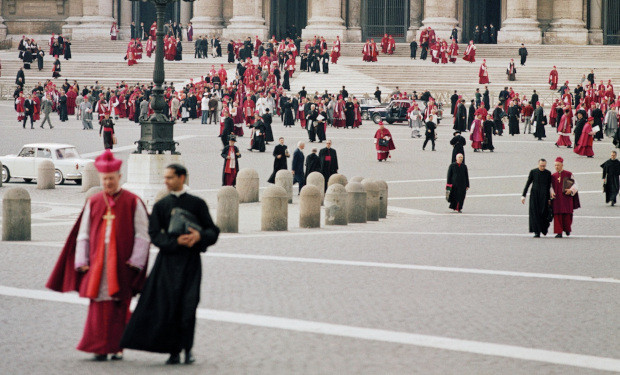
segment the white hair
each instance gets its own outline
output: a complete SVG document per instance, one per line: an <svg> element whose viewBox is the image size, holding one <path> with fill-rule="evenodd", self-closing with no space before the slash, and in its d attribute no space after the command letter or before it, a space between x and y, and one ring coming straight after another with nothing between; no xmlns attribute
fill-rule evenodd
<svg viewBox="0 0 620 375"><path fill-rule="evenodd" d="M298 148L302 145L306 145L305 144L303 141L299 141L297 144L297 148Z"/></svg>

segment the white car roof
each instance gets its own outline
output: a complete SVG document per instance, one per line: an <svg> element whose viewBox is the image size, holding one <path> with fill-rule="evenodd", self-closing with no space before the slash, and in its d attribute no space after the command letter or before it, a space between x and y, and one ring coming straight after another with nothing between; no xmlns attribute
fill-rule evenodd
<svg viewBox="0 0 620 375"><path fill-rule="evenodd" d="M55 148L53 149L62 148L75 148L75 146L67 144L51 143L34 143L30 144L26 144L21 148L26 147L36 147Z"/></svg>

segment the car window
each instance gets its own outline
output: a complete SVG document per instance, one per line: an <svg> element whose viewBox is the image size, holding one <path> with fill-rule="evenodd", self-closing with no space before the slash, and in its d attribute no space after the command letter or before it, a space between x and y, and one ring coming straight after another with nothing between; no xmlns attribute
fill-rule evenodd
<svg viewBox="0 0 620 375"><path fill-rule="evenodd" d="M34 157L35 155L35 149L31 147L24 147L20 152L18 156L21 157Z"/></svg>
<svg viewBox="0 0 620 375"><path fill-rule="evenodd" d="M56 153L57 159L74 159L79 158L79 155L77 151L74 147L69 147L71 148L60 148L56 150Z"/></svg>
<svg viewBox="0 0 620 375"><path fill-rule="evenodd" d="M38 148L37 151L37 157L42 158L52 158L52 155L50 149L44 148Z"/></svg>

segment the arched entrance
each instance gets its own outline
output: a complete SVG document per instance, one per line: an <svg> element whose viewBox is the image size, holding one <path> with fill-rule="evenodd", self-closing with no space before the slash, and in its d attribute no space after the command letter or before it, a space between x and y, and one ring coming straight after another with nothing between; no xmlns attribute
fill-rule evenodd
<svg viewBox="0 0 620 375"><path fill-rule="evenodd" d="M463 0L463 21L461 42L469 42L469 40L473 40L474 31L476 26L480 26L481 31L485 25L487 26L494 25L496 30L500 30L501 20L501 0Z"/></svg>
<svg viewBox="0 0 620 375"><path fill-rule="evenodd" d="M148 29L156 19L155 5L147 1L135 1L133 4L133 19L136 25L140 25L141 21ZM180 0L175 2L167 5L165 17L166 22L180 22Z"/></svg>
<svg viewBox="0 0 620 375"><path fill-rule="evenodd" d="M620 0L605 0L603 5L603 28L604 44L615 44L620 45Z"/></svg>
<svg viewBox="0 0 620 375"><path fill-rule="evenodd" d="M270 19L270 36L275 35L279 40L288 37L294 38L301 35L301 30L307 26L307 11L308 7L307 0L298 0L294 1L282 0L271 0Z"/></svg>
<svg viewBox="0 0 620 375"><path fill-rule="evenodd" d="M397 42L405 42L408 27L409 9L409 0L362 0L362 39L381 39L385 34L392 35Z"/></svg>

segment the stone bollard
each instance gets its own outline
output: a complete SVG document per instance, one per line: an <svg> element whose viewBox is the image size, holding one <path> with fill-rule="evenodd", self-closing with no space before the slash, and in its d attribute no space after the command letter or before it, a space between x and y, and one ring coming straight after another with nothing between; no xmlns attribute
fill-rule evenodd
<svg viewBox="0 0 620 375"><path fill-rule="evenodd" d="M356 176L352 178L351 178L349 182L357 182L361 183L364 179L365 178L360 176Z"/></svg>
<svg viewBox="0 0 620 375"><path fill-rule="evenodd" d="M320 228L320 220L321 198L322 196L319 188L313 185L305 185L302 189L300 195L300 228Z"/></svg>
<svg viewBox="0 0 620 375"><path fill-rule="evenodd" d="M239 195L236 189L231 186L224 186L219 191L217 197L218 201L217 212L217 225L222 233L238 233L239 219Z"/></svg>
<svg viewBox="0 0 620 375"><path fill-rule="evenodd" d="M81 192L87 192L90 188L102 185L101 184L99 174L97 170L94 165L94 162L88 162L85 166L82 172L82 179Z"/></svg>
<svg viewBox="0 0 620 375"><path fill-rule="evenodd" d="M379 221L379 189L380 191L378 184L374 180L366 178L361 182L367 194L367 221Z"/></svg>
<svg viewBox="0 0 620 375"><path fill-rule="evenodd" d="M347 203L346 201L348 223L366 223L367 219L367 207L366 209L367 200L366 191L361 183L351 182L345 188L347 192Z"/></svg>
<svg viewBox="0 0 620 375"><path fill-rule="evenodd" d="M4 195L2 202L2 241L31 241L31 200L28 192L22 188L10 188Z"/></svg>
<svg viewBox="0 0 620 375"><path fill-rule="evenodd" d="M240 203L250 203L259 201L259 178L258 174L255 170L247 168L243 168L238 172L236 180L236 188L239 194L239 199Z"/></svg>
<svg viewBox="0 0 620 375"><path fill-rule="evenodd" d="M103 190L101 186L94 186L96 187L91 187L86 193L85 200L87 200L94 195L102 191Z"/></svg>
<svg viewBox="0 0 620 375"><path fill-rule="evenodd" d="M44 160L39 163L37 173L37 189L55 189L55 168L53 162L50 160Z"/></svg>
<svg viewBox="0 0 620 375"><path fill-rule="evenodd" d="M286 190L279 186L270 186L264 191L261 206L261 231L286 231L288 226L288 203L287 205L288 196Z"/></svg>
<svg viewBox="0 0 620 375"><path fill-rule="evenodd" d="M388 184L383 180L377 180L375 181L379 188L379 218L386 218L388 209Z"/></svg>
<svg viewBox="0 0 620 375"><path fill-rule="evenodd" d="M332 184L327 190L325 197L325 225L348 225L347 200L347 192L346 188L339 184Z"/></svg>
<svg viewBox="0 0 620 375"><path fill-rule="evenodd" d="M337 183L345 187L346 187L347 183L347 179L344 175L340 174L334 174L330 176L327 186L329 187L330 186Z"/></svg>
<svg viewBox="0 0 620 375"><path fill-rule="evenodd" d="M275 181L275 185L284 188L287 193L288 203L292 203L293 191L293 176L290 170L282 169L284 170L279 170L276 174Z"/></svg>
<svg viewBox="0 0 620 375"><path fill-rule="evenodd" d="M321 193L321 204L323 204L324 200L325 193L324 188L325 190L325 180L323 175L319 172L313 172L308 175L308 176L306 180L306 185L312 185L317 187Z"/></svg>

